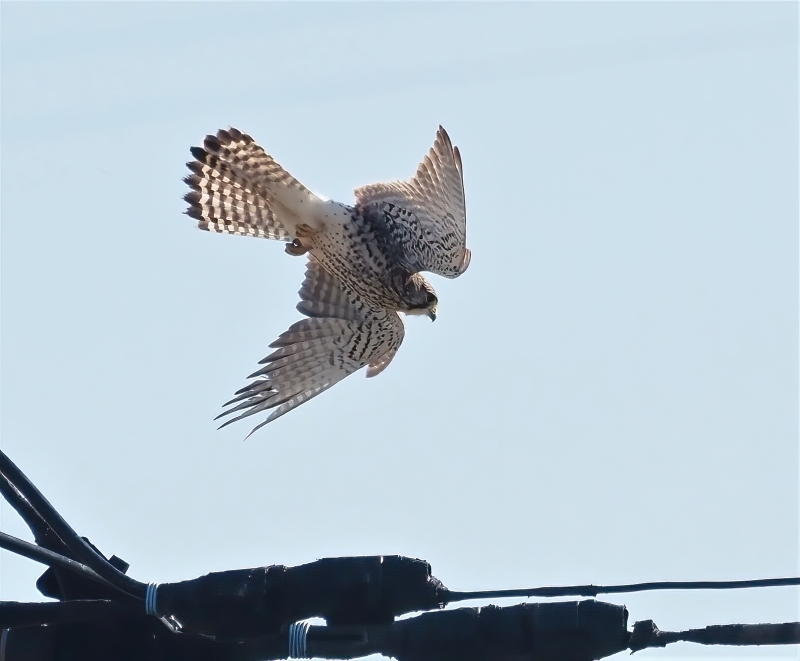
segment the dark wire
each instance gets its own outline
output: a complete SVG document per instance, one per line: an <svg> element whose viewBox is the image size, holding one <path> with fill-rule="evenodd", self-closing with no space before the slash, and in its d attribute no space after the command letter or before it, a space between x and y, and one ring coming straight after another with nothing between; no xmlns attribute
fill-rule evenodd
<svg viewBox="0 0 800 661"><path fill-rule="evenodd" d="M603 586L587 585L541 587L526 589L489 590L485 591L447 591L442 595L446 602L451 602L478 599L514 597L545 597L584 596L593 597L601 594L628 593L661 590L705 590L792 586L800 586L800 577L724 581L667 581Z"/></svg>
<svg viewBox="0 0 800 661"><path fill-rule="evenodd" d="M49 537L55 542L66 548L63 543L30 504L8 480L4 475L0 474L0 493L11 506L23 519L33 534L35 540L39 545L44 546L43 542Z"/></svg>
<svg viewBox="0 0 800 661"><path fill-rule="evenodd" d="M26 520L34 517L40 521L39 530L45 533L48 527L61 539L66 547L83 563L0 532L0 546L42 563L56 565L82 574L139 600L144 600L148 586L123 574L102 557L73 530L22 472L4 453L0 450L0 484L2 493L20 513L26 512ZM800 577L725 581L668 581L602 586L588 585L540 587L536 588L476 591L441 591L441 598L444 603L478 599L518 597L532 597L595 596L602 594L627 593L662 590L706 590L790 586L800 586Z"/></svg>
<svg viewBox="0 0 800 661"><path fill-rule="evenodd" d="M0 547L27 558L49 566L57 566L113 588L116 587L89 567L52 551L2 532L0 532Z"/></svg>
<svg viewBox="0 0 800 661"><path fill-rule="evenodd" d="M55 509L14 463L0 450L0 472L65 544L77 560L101 576L111 587L141 600L145 599L147 585L125 575L110 564L82 539L67 523Z"/></svg>
<svg viewBox="0 0 800 661"><path fill-rule="evenodd" d="M32 603L0 602L0 629L6 629L61 624L113 622L125 617L144 616L137 599L127 602L104 600L71 600L64 602L36 602Z"/></svg>

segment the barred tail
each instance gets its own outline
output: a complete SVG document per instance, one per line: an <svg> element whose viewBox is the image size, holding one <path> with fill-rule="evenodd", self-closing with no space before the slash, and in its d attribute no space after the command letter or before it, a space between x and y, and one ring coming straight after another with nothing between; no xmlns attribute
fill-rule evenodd
<svg viewBox="0 0 800 661"><path fill-rule="evenodd" d="M273 201L268 185L270 176L274 177L284 171L249 137L234 129L218 132L217 136L207 136L202 147L192 147L191 152L195 160L187 163L190 173L183 180L192 189L183 197L189 206L185 213L198 221L198 227L204 230L291 241L292 235L276 216Z"/></svg>

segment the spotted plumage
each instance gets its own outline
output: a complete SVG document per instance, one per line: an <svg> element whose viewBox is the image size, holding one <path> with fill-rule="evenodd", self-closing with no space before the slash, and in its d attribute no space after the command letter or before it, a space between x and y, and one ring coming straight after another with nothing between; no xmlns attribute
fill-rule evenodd
<svg viewBox="0 0 800 661"><path fill-rule="evenodd" d="M357 189L354 206L319 198L293 177L247 135L235 129L222 130L191 151L194 158L185 181L189 186L187 214L197 220L199 229L287 241L286 252L292 255L308 254L308 265L297 310L309 317L294 324L271 345L276 350L260 362L265 366L247 378L255 379L236 394L220 417L238 413L225 424L272 408L270 415L253 431L327 389L351 373L367 365L367 377L380 373L394 357L403 339L403 324L398 314L426 314L434 320L438 301L434 289L419 272L428 271L450 278L458 277L469 266L470 252L466 247L466 218L461 157L441 126L432 147L410 180L370 185Z"/></svg>

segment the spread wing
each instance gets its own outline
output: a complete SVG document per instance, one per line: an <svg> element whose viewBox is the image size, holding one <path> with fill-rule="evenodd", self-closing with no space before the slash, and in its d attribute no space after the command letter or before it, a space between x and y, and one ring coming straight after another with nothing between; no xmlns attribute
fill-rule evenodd
<svg viewBox="0 0 800 661"><path fill-rule="evenodd" d="M360 305L357 300L344 290L337 279L326 272L310 255L306 275L299 293L301 300L297 309L309 317L294 324L270 345L275 351L261 361L263 367L248 377L254 380L239 391L225 406L234 405L217 417L239 414L225 422L222 427L254 414L273 409L267 419L256 426L250 433L288 412L334 385L350 374L369 364L367 376L374 376L388 365L403 340L404 326L398 314L392 310L375 311Z"/></svg>
<svg viewBox="0 0 800 661"><path fill-rule="evenodd" d="M432 272L454 279L468 268L471 254L466 247L466 214L461 156L457 148L453 146L446 131L440 126L433 147L420 164L414 177L408 181L372 184L355 190L357 204L382 213L395 224L403 223L403 248L410 267L415 270Z"/></svg>

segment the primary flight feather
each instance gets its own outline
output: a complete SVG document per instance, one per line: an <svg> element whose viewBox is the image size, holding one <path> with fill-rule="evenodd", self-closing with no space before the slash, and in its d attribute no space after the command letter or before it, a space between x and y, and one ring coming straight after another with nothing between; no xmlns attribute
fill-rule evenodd
<svg viewBox="0 0 800 661"><path fill-rule="evenodd" d="M184 196L189 205L186 213L197 220L199 229L287 241L286 252L292 256L307 254L308 263L297 309L308 317L294 324L269 346L276 350L259 363L265 366L250 375L251 382L235 394L220 417L237 413L222 426L264 411L273 410L252 432L305 402L366 365L368 378L386 369L404 338L404 325L398 313L427 315L435 320L438 301L434 289L419 273L426 270L453 279L467 270L471 253L466 247L466 216L461 157L443 128L439 127L434 144L410 180L373 184L357 189L354 206L319 198L287 172L249 136L233 128L205 137L204 146L191 149L194 160L186 164L191 173L184 180L192 190Z"/></svg>

